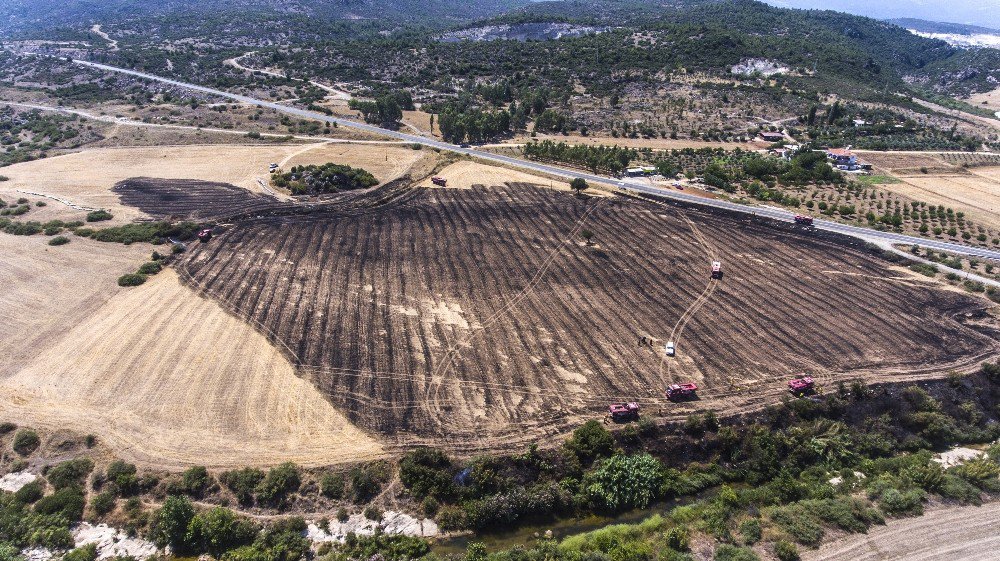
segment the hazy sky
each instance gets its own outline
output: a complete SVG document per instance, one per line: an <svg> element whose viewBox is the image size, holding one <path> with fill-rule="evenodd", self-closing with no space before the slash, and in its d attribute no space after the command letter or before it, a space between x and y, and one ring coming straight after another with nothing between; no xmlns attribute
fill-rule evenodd
<svg viewBox="0 0 1000 561"><path fill-rule="evenodd" d="M1000 0L763 0L771 4L783 7L817 9L829 9L882 19L904 17L910 17L934 21L970 24L1000 29Z"/></svg>

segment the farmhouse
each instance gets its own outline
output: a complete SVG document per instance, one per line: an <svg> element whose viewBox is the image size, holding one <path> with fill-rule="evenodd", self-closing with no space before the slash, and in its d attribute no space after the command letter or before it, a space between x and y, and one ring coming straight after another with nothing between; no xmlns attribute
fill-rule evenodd
<svg viewBox="0 0 1000 561"><path fill-rule="evenodd" d="M776 142L781 141L785 139L785 135L780 132L763 132L759 134L763 140L770 142Z"/></svg>
<svg viewBox="0 0 1000 561"><path fill-rule="evenodd" d="M856 155L852 153L849 149L827 149L826 152L828 158L835 167L843 171L859 171L872 169L871 164L858 160Z"/></svg>

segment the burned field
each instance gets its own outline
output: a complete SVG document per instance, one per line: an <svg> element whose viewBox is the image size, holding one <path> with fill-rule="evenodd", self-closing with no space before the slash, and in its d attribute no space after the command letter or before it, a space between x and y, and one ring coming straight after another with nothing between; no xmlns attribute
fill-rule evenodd
<svg viewBox="0 0 1000 561"><path fill-rule="evenodd" d="M246 214L283 205L275 197L252 192L230 184L195 180L173 179L159 179L139 177L121 181L114 186L112 191L118 194L123 204L137 208L148 215L159 219L168 218L201 220Z"/></svg>
<svg viewBox="0 0 1000 561"><path fill-rule="evenodd" d="M287 215L242 221L211 242L194 248L177 266L183 280L253 324L285 350L300 371L354 422L404 444L429 441L461 451L513 446L565 430L583 418L601 416L609 401L634 398L654 413L682 414L695 405L666 404L662 390L670 381L695 380L703 387L700 405L731 410L758 406L780 394L787 377L806 371L824 383L861 376L871 379L934 375L965 368L998 352L997 330L983 300L938 287L846 244L732 217L625 199L584 199L525 184L457 190L381 188L304 215ZM712 259L722 260L725 274L721 282L708 279ZM669 339L677 342L677 357L664 358L661 345ZM655 346L639 345L642 336L656 340ZM592 246L584 243L583 231L593 232Z"/></svg>

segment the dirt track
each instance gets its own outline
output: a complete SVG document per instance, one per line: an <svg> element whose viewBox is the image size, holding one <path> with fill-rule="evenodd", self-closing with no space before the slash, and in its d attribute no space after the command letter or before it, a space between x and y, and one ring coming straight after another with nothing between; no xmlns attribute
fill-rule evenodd
<svg viewBox="0 0 1000 561"><path fill-rule="evenodd" d="M582 200L544 188L515 183L509 187L419 190L384 205L359 205L318 214L250 221L190 253L180 269L188 282L256 324L287 351L307 377L355 422L405 443L430 441L464 451L513 446L561 432L584 418L598 416L610 399L632 398L679 416L701 405L731 410L759 405L780 395L784 379L806 370L826 383L860 374L872 379L935 375L966 368L998 351L997 332L981 333L956 321L961 313L979 313L985 301L942 289L868 256L807 235L788 234L737 219L631 201ZM727 277L687 323L667 380L660 374L660 351L636 345L642 332L663 340L706 287L709 265L701 245L708 241L722 258ZM692 378L704 386L700 405L667 405L661 393L665 383ZM596 246L586 247L577 234L585 227L595 233ZM680 214L691 216L695 229Z"/></svg>
<svg viewBox="0 0 1000 561"><path fill-rule="evenodd" d="M995 560L1000 549L1000 533L996 530L1000 522L1000 502L992 502L981 507L967 506L952 506L931 510L921 517L892 520L884 527L873 527L868 534L848 535L823 546L817 551L807 551L802 554L805 561L898 561L909 560L932 561L984 561Z"/></svg>
<svg viewBox="0 0 1000 561"><path fill-rule="evenodd" d="M173 270L166 270L138 288L121 291L65 333L35 348L37 354L26 366L0 382L0 418L28 425L93 433L112 446L120 456L149 465L172 468L194 465L236 467L295 461L304 465L326 465L381 456L380 444L348 423L312 385L296 376L290 362L253 328L180 284Z"/></svg>

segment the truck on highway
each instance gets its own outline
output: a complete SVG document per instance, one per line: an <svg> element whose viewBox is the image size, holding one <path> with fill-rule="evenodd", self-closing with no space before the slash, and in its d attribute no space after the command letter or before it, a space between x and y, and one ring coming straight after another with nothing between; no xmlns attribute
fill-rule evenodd
<svg viewBox="0 0 1000 561"><path fill-rule="evenodd" d="M796 225L808 227L813 227L814 223L813 217L801 215L795 215L793 220Z"/></svg>

